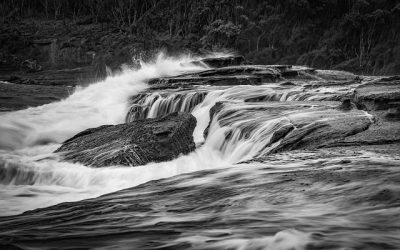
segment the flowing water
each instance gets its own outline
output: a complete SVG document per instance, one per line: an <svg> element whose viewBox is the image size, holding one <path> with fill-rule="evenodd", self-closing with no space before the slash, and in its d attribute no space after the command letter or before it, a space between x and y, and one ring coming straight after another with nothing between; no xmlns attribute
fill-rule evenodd
<svg viewBox="0 0 400 250"><path fill-rule="evenodd" d="M56 204L62 201L72 201L95 196L142 183L154 179L166 177L180 173L178 162L176 169L172 167L158 176L148 172L146 168L134 169L93 169L77 164L72 164L60 161L52 153L64 140L85 129L106 124L116 124L124 122L129 105L129 98L147 88L147 80L154 77L177 75L186 72L193 72L206 68L188 63L194 59L188 56L179 58L167 58L161 53L153 63L143 63L140 70L127 70L119 75L110 77L103 81L75 91L71 96L62 101L24 110L1 114L0 119L0 197L2 201L0 207L0 215L13 214L40 207Z"/></svg>
<svg viewBox="0 0 400 250"><path fill-rule="evenodd" d="M372 116L364 111L354 110L345 113L335 109L340 98L351 94L356 84L327 84L319 86L317 81L300 81L290 85L270 82L259 86L206 86L183 90L144 91L148 88L146 82L151 78L205 70L206 66L191 64L193 57L170 58L160 55L153 63L143 63L139 70L128 70L82 89L78 89L68 98L59 102L25 110L0 114L0 215L10 217L0 217L0 239L13 239L23 248L38 249L219 249L400 249L400 155L345 149L296 151L266 155L273 152L279 152L288 143L275 135L293 131L312 130L314 124L325 123L331 124L330 136L341 135L343 128L336 125L351 119L358 123L345 127L347 131L364 129L373 122ZM91 168L75 163L62 162L53 152L65 140L84 129L107 124L116 124L141 118L159 117L175 111L191 112L198 121L193 135L197 146L196 151L168 162L149 164L137 167L123 167Z"/></svg>

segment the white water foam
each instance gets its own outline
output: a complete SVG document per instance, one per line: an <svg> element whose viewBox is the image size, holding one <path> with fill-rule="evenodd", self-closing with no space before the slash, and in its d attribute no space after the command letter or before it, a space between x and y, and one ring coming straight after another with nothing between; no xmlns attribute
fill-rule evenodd
<svg viewBox="0 0 400 250"><path fill-rule="evenodd" d="M147 88L147 80L154 77L171 76L183 73L203 70L204 66L194 65L189 62L198 59L190 56L183 56L176 58L170 58L160 53L154 62L142 63L142 67L138 70L128 70L82 89L78 89L70 96L62 101L24 110L2 114L0 120L0 215L16 214L28 210L51 205L64 201L74 201L95 196L140 184L151 180L170 177L174 175L203 169L212 166L219 161L218 155L204 149L179 158L171 162L156 164L133 168L126 168L116 167L97 169L87 167L80 164L73 164L57 160L52 153L60 144L64 140L85 129L106 124L116 124L124 122L128 107L130 97Z"/></svg>
<svg viewBox="0 0 400 250"><path fill-rule="evenodd" d="M166 178L179 174L212 168L232 166L231 164L246 160L258 155L274 145L267 145L276 129L290 123L285 117L270 115L266 112L255 124L254 115L247 108L248 104L242 98L252 98L260 96L260 90L272 100L279 101L285 96L279 88L277 92L270 85L258 87L250 86L238 86L209 92L203 101L195 107L192 113L197 118L197 126L194 132L195 143L204 145L192 153L169 162L153 164L132 168L115 167L94 169L78 164L62 162L54 158L53 152L62 141L86 128L109 124L115 124L123 122L128 110L129 98L147 87L146 82L149 78L174 75L184 72L191 72L204 69L204 67L190 64L194 58L184 57L173 59L160 55L154 63L143 64L140 70L128 70L121 74L79 90L63 101L25 110L10 113L0 116L0 148L4 148L0 153L0 200L5 201L0 204L0 214L14 214L27 210L51 205L64 201L74 201L99 195L138 185L151 180ZM217 101L227 101L237 103L242 110L236 115L236 107L224 109L219 119L214 119L210 126L208 140L204 141L203 133L210 121L209 112ZM241 136L242 130L248 130L246 137ZM303 94L297 95L297 89L293 96L300 98ZM220 123L225 121L229 122L224 125ZM190 101L190 97L184 106Z"/></svg>
<svg viewBox="0 0 400 250"><path fill-rule="evenodd" d="M186 56L178 58L168 58L164 55L160 54L153 63L143 63L141 69L137 70L126 70L118 75L106 78L105 80L91 85L85 88L78 89L70 96L62 101L28 109L4 114L0 115L0 149L17 149L30 146L52 142L59 143L77 133L85 129L106 124L116 124L124 122L129 102L129 97L147 88L146 81L151 78L163 76L169 76L176 75L183 72L190 72L205 69L203 67L190 64L193 58Z"/></svg>
<svg viewBox="0 0 400 250"><path fill-rule="evenodd" d="M24 211L56 204L65 201L75 201L116 191L121 189L139 185L148 181L171 177L180 174L219 167L230 166L221 158L219 153L207 147L203 147L188 155L182 156L172 161L159 163L151 163L144 166L132 167L120 167L92 168L76 163L61 162L54 159L37 160L41 157L46 157L50 154L35 154L39 151L46 151L57 148L58 145L38 146L18 151L13 151L13 156L9 153L6 158L3 151L0 161L0 196L0 215L16 214Z"/></svg>

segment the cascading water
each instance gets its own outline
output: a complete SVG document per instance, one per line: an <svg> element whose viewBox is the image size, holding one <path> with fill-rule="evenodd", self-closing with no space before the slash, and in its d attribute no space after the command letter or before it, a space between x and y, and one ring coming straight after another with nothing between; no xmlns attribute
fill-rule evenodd
<svg viewBox="0 0 400 250"><path fill-rule="evenodd" d="M398 186L400 157L340 149L292 152L287 151L317 141L321 146L326 141L354 134L367 129L373 122L372 116L364 111L350 108L342 110L337 101L351 95L358 82L342 84L321 80L281 82L266 82L257 86L199 86L180 89L149 89L146 83L150 78L172 76L179 74L204 70L207 66L191 63L192 57L168 58L160 55L154 63L144 63L140 70L130 70L79 90L63 101L25 110L0 115L0 249L3 235L8 245L10 236L20 245L29 249L79 248L114 249L261 249L265 250L348 249L396 249L400 242L396 234L399 223L394 219L398 214ZM91 168L80 164L61 161L52 153L66 139L86 128L163 116L176 111L191 112L198 121L193 136L198 148L193 152L168 162L152 163L137 167L123 167ZM49 207L16 216L3 217L42 207Z"/></svg>
<svg viewBox="0 0 400 250"><path fill-rule="evenodd" d="M197 152L190 156L186 156L169 163L155 164L158 168L165 170L153 172L149 167L94 169L78 164L73 164L60 161L51 153L65 140L77 133L87 128L108 124L123 123L129 107L129 98L147 88L147 80L154 77L171 76L183 73L204 70L206 66L190 64L196 58L185 56L178 58L169 58L160 53L153 63L142 63L142 67L138 70L126 70L121 74L109 77L103 81L75 91L71 96L59 102L19 111L1 114L0 119L0 183L1 187L0 196L1 203L0 208L0 215L12 214L65 201L77 200L140 184L153 179L164 178L181 173L207 168L207 164L201 159L213 159L213 156L204 156L205 152ZM194 105L189 103L188 108ZM187 160L193 158L198 160Z"/></svg>
<svg viewBox="0 0 400 250"><path fill-rule="evenodd" d="M16 149L52 142L59 143L77 133L87 128L94 127L105 124L115 124L124 122L125 114L126 116L129 97L147 88L146 82L149 78L174 75L185 72L191 72L205 68L203 67L190 64L193 58L188 57L176 59L166 58L162 54L157 57L156 61L152 64L143 63L141 69L137 70L127 70L123 73L117 76L109 77L105 80L82 89L78 89L69 97L63 101L15 112L7 113L0 116L0 149Z"/></svg>
<svg viewBox="0 0 400 250"><path fill-rule="evenodd" d="M191 112L194 108L197 105L203 101L206 95L206 92L198 91L194 92L192 91L188 93L184 93L170 94L165 97L158 93L146 94L142 94L136 97L133 104L130 109L126 118L126 122L130 122L138 119L151 118L161 117L174 112Z"/></svg>
<svg viewBox="0 0 400 250"><path fill-rule="evenodd" d="M154 63L143 63L141 70L127 70L123 73L82 89L78 89L68 98L59 102L2 115L0 129L1 133L0 144L2 149L0 159L0 181L2 188L1 195L4 202L0 208L0 214L14 214L25 210L66 201L78 200L141 184L151 180L170 177L178 174L230 165L259 155L265 147L266 141L276 127L274 121L263 123L259 121L258 132L248 138L240 137L242 126L234 123L235 119L228 118L229 123L221 127L216 114L210 124L210 110L217 102L228 101L240 102L260 98L264 100L277 101L281 99L285 88L275 90L269 86L239 86L231 88L222 87L173 92L146 94L139 93L147 88L146 81L152 77L169 76L206 69L202 66L192 65L193 58L187 57L172 59L160 55ZM159 117L175 111L191 111L198 121L194 134L195 141L199 148L193 153L170 162L154 164L132 168L113 167L105 169L95 169L84 166L60 161L52 153L62 141L87 128L108 124L115 124L123 122L125 117L127 122L137 119ZM209 140L205 141L204 132L211 123L209 130ZM230 138L225 135L232 132ZM134 96L133 104L130 98ZM238 109L239 113L246 112ZM153 167L159 169L154 172ZM264 134L258 138L259 133ZM299 94L299 99L304 94Z"/></svg>
<svg viewBox="0 0 400 250"><path fill-rule="evenodd" d="M335 101L345 95L349 95L353 89L351 86L346 88L327 87L308 90L309 86L288 86L277 84L269 84L260 86L237 86L228 88L224 87L215 89L209 88L207 93L197 89L186 91L166 93L163 98L160 94L138 95L127 116L127 122L146 117L150 118L159 117L177 111L191 111L196 118L198 123L194 133L194 139L197 145L201 145L216 150L226 162L233 163L248 160L271 151L280 141L271 141L275 132L284 129L292 129L296 128L291 122L290 117L298 117L297 113L316 121L323 119L338 119L332 112L327 116L321 115L324 111L320 104L312 106L300 103L294 106L288 103L306 101ZM221 104L220 110L216 111L210 123L210 110L217 103ZM264 103L275 103L280 102L276 107L266 107ZM205 140L204 133L205 129L210 136ZM359 115L370 119L366 112ZM260 116L260 110L267 110ZM224 102L230 102L230 105L223 105Z"/></svg>
<svg viewBox="0 0 400 250"><path fill-rule="evenodd" d="M79 89L69 97L63 101L25 110L5 114L1 116L0 136L1 156L0 180L2 187L1 195L5 201L0 208L2 214L12 214L42 206L86 198L141 184L150 180L169 177L177 174L229 165L256 156L265 146L265 142L259 143L253 138L245 138L243 142L239 143L243 138L239 136L242 127L237 124L227 124L221 128L216 115L209 129L210 138L206 143L203 135L210 123L210 110L217 102L226 101L252 100L264 95L263 100L278 100L284 95L270 87L240 86L229 88L223 87L148 94L139 93L147 88L146 81L150 78L204 70L204 66L189 64L194 58L186 57L176 59L166 58L161 55L153 64L143 64L140 70L129 70L83 89ZM61 142L84 129L105 124L115 124L140 118L159 117L175 111L191 111L197 120L197 126L194 132L194 139L198 146L204 145L191 154L169 162L134 168L120 168L94 169L81 165L59 161L52 153ZM271 126L270 130L264 131L263 139L268 138L275 127ZM234 131L230 138L226 137L228 130ZM130 98L134 96L133 104L129 109ZM266 126L260 123L260 129ZM159 169L154 172L153 167Z"/></svg>

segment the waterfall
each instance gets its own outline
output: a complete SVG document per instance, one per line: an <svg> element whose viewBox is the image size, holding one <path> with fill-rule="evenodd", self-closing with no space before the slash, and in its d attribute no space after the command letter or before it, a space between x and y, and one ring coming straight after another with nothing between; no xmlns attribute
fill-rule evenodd
<svg viewBox="0 0 400 250"><path fill-rule="evenodd" d="M309 84L290 85L273 83L260 86L242 86L209 88L207 92L197 89L146 94L139 94L133 98L132 105L127 115L127 122L138 119L147 118L161 117L173 112L180 111L191 112L196 118L198 123L194 133L194 140L198 146L204 145L217 151L225 161L232 163L248 160L271 151L279 144L279 140L297 127L289 119L296 119L299 114L309 118L314 122L330 118L323 115L327 108L333 109L335 105L313 105L300 103L306 101L336 101L342 97L351 93L353 89L349 87L324 86L317 88ZM292 102L298 102L294 107ZM262 109L266 112L258 112Z"/></svg>
<svg viewBox="0 0 400 250"><path fill-rule="evenodd" d="M206 66L192 63L196 58L189 56L184 56L173 58L160 54L155 60L147 63L142 62L141 69L127 69L119 75L111 76L102 81L83 88L79 88L69 97L61 101L19 111L0 114L0 201L0 215L20 213L27 210L59 203L65 201L72 201L96 196L143 183L151 180L170 177L179 174L224 165L216 154L205 150L169 162L134 168L121 168L117 166L104 169L94 169L77 163L75 164L62 161L53 153L64 140L85 129L102 125L123 123L129 110L131 97L139 94L148 88L147 83L150 78L176 75L204 70ZM195 95L180 104L190 111L205 95Z"/></svg>
<svg viewBox="0 0 400 250"><path fill-rule="evenodd" d="M159 93L143 94L138 95L133 98L133 103L131 106L126 118L126 122L131 122L138 119L163 117L168 114L175 112L192 112L196 105L197 105L203 101L207 93L208 92L202 91L193 91L185 93L178 93L172 94L165 96Z"/></svg>
<svg viewBox="0 0 400 250"><path fill-rule="evenodd" d="M141 184L149 181L195 171L225 167L265 154L278 148L287 134L300 130L309 123L327 120L340 118L340 114L336 112L325 114L328 105L290 104L294 102L319 100L334 101L352 91L351 87L328 85L322 87L310 82L278 83L267 83L256 86L198 86L192 89L158 90L149 90L147 83L150 79L200 71L205 69L204 65L192 64L193 57L170 58L160 55L154 62L143 63L140 70L127 70L119 75L109 77L103 81L75 91L71 96L59 102L0 115L0 199L8 201L0 206L0 213L14 214L23 211L64 201L72 201L96 196ZM193 134L197 149L189 155L182 156L170 162L157 163L131 168L111 167L100 169L94 169L80 164L61 161L52 152L66 139L87 128L108 124L116 124L144 118L160 117L176 111L191 112L197 120L197 125Z"/></svg>

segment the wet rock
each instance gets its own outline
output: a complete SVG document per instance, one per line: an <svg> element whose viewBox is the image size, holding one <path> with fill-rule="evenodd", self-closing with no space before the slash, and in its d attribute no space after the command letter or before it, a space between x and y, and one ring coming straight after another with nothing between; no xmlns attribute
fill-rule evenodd
<svg viewBox="0 0 400 250"><path fill-rule="evenodd" d="M244 98L244 102L262 102L275 101L279 101L282 96L283 95L279 93L271 94L266 94L260 93L259 95L248 98Z"/></svg>
<svg viewBox="0 0 400 250"><path fill-rule="evenodd" d="M393 76L379 79L375 81L364 84L359 86L355 89L353 97L353 101L361 108L368 110L386 110L392 108L396 108L400 106L400 76Z"/></svg>
<svg viewBox="0 0 400 250"><path fill-rule="evenodd" d="M259 85L265 82L275 82L280 79L281 73L277 70L268 66L246 65L241 66L233 66L207 70L191 74L186 74L175 77L170 77L156 78L149 81L152 89L178 88L183 87L199 85L227 86L238 85Z"/></svg>
<svg viewBox="0 0 400 250"><path fill-rule="evenodd" d="M288 87L296 86L296 84L292 82L288 81L280 83L280 86L290 86Z"/></svg>
<svg viewBox="0 0 400 250"><path fill-rule="evenodd" d="M395 148L396 144L400 144L400 125L397 119L387 119L387 111L368 111L369 115L370 113L372 123L367 130L361 132L347 137L332 144L328 147L358 147L358 148L370 146L376 147L379 145L389 145L390 148Z"/></svg>
<svg viewBox="0 0 400 250"><path fill-rule="evenodd" d="M270 152L277 152L300 149L312 149L325 147L345 138L362 132L368 129L372 123L369 117L359 110L352 110L344 112L328 108L325 110L316 110L313 112L308 112L301 116L289 116L290 121L296 128L285 136L278 146Z"/></svg>
<svg viewBox="0 0 400 250"><path fill-rule="evenodd" d="M262 84L263 77L247 75L239 75L237 76L211 76L207 77L195 76L184 77L166 78L161 78L150 81L151 89L162 89L171 88L169 89L200 85L204 86L208 85L217 86L222 86L245 85L258 85Z"/></svg>
<svg viewBox="0 0 400 250"><path fill-rule="evenodd" d="M288 134L295 128L292 124L288 124L288 125L283 126L276 130L272 135L270 141L271 144L276 142L283 138Z"/></svg>
<svg viewBox="0 0 400 250"><path fill-rule="evenodd" d="M264 75L272 77L279 77L280 75L279 67L266 65L244 65L240 66L233 66L214 69L207 70L196 73L190 75L204 77L210 76L237 75Z"/></svg>
<svg viewBox="0 0 400 250"><path fill-rule="evenodd" d="M210 58L206 58L198 61L194 61L191 63L197 64L204 63L209 66L212 67L224 67L228 66L241 65L245 63L245 60L243 56L229 56L227 57L222 57Z"/></svg>
<svg viewBox="0 0 400 250"><path fill-rule="evenodd" d="M303 80L316 80L326 82L326 79L335 79L339 81L333 81L336 85L341 79L342 84L344 80L355 81L356 76L350 73L339 79L339 76L333 77L327 73L324 75L312 68L302 66L282 65L239 65L237 66L230 66L206 70L195 73L191 73L173 77L164 77L152 79L148 82L152 89L185 88L189 86L204 85L221 86L244 85L260 85L266 83L271 83L286 79ZM291 86L296 86L296 84L287 81L282 83L282 86L290 87ZM325 78L320 76L324 76L327 75Z"/></svg>
<svg viewBox="0 0 400 250"><path fill-rule="evenodd" d="M210 109L209 113L210 121L208 125L204 131L203 134L204 138L207 138L211 124L212 120L213 120L215 115L221 111L224 105L223 102L218 102Z"/></svg>
<svg viewBox="0 0 400 250"><path fill-rule="evenodd" d="M95 128L85 130L64 142L63 145L55 151L60 154L63 159L73 162L77 162L95 167L102 167L114 165L134 166L143 165L152 162L159 162L172 160L182 154L187 154L194 150L195 146L192 135L196 124L196 120L191 114L185 113L174 113L162 118L140 120L129 123L116 125L106 125Z"/></svg>

